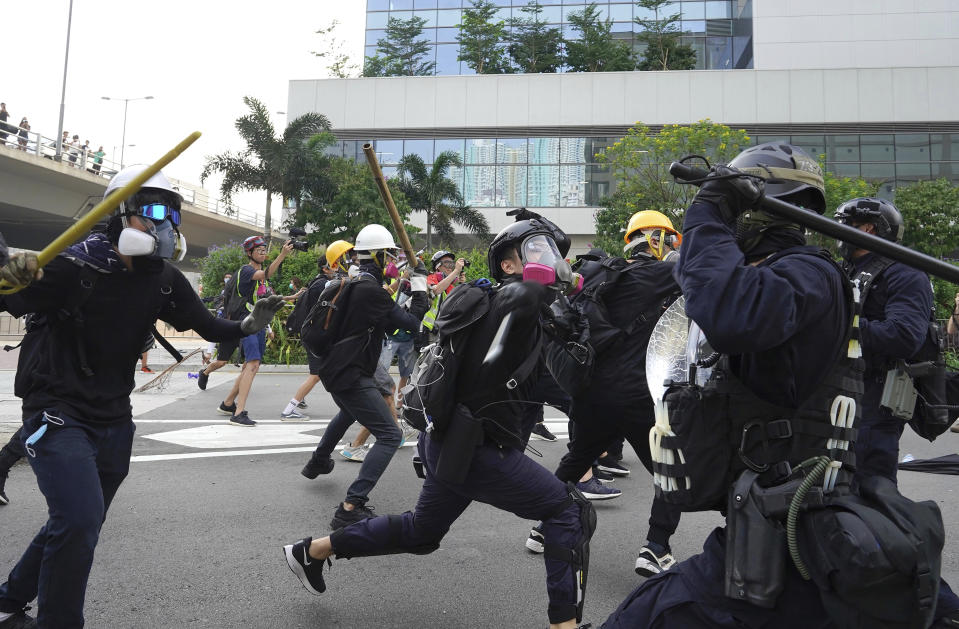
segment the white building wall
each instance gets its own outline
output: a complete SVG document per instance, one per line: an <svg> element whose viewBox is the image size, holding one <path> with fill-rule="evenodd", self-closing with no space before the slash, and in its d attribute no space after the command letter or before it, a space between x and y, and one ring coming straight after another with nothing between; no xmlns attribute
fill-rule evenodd
<svg viewBox="0 0 959 629"><path fill-rule="evenodd" d="M753 4L754 68L762 70L773 70L853 68L893 68L959 65L959 0L755 0Z"/></svg>

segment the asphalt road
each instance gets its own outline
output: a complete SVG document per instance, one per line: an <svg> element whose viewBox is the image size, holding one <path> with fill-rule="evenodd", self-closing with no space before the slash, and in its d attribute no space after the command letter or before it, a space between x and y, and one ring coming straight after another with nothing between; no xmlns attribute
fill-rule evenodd
<svg viewBox="0 0 959 629"><path fill-rule="evenodd" d="M308 535L326 535L331 514L359 467L341 459L332 474L310 481L298 474L335 409L330 398L319 386L308 398L310 423L279 423L279 412L306 374L259 374L248 409L261 426L250 429L229 426L214 410L229 386L233 374L215 373L205 393L181 371L164 392L137 394L134 401L137 429L131 471L106 518L87 592L86 625L93 628L266 627L303 628L546 627L543 559L523 549L530 523L482 504L473 504L453 527L439 550L428 556L401 555L335 561L327 576L328 591L318 598L305 591L287 567L280 547ZM615 483L624 493L619 500L596 504L600 522L593 542L585 618L597 626L641 580L633 571L635 556L642 543L652 494L651 480L628 448L625 462L634 474ZM28 465L16 465L6 486L12 503L0 509L0 573L7 573L45 519L45 506ZM409 462L413 449L402 447L370 498L378 513L398 513L412 508L420 485ZM913 498L934 498L939 503L949 530L959 522L955 477L903 472L901 489ZM720 522L718 514L687 514L672 544L677 560L697 553L709 530ZM931 446L907 432L902 451L920 458L957 451L959 435L949 433ZM959 561L954 532L948 532L943 574L954 582L959 581ZM555 443L533 441L546 467L553 469L565 450L565 439ZM0 399L11 405L12 372L0 374ZM557 411L546 410L550 428L565 437L565 420Z"/></svg>

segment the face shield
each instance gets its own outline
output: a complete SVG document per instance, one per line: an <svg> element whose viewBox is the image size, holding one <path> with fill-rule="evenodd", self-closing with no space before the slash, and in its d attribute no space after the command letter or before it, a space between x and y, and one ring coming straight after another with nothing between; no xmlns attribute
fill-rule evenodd
<svg viewBox="0 0 959 629"><path fill-rule="evenodd" d="M643 245L647 246L649 254L657 259L662 260L674 248L674 244L675 235L663 228L647 228L641 230L633 236L632 240L625 246L624 251L628 253L635 248L642 250Z"/></svg>
<svg viewBox="0 0 959 629"><path fill-rule="evenodd" d="M559 252L555 242L552 238L542 234L536 234L525 239L520 248L520 255L523 266L523 281L534 281L558 290L565 290L572 281L572 272L569 265Z"/></svg>

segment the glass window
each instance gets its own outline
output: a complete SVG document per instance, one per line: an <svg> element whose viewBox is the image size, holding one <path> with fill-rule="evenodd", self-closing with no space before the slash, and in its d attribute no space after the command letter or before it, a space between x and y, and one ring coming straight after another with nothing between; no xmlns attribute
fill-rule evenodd
<svg viewBox="0 0 959 629"><path fill-rule="evenodd" d="M701 20L705 19L705 2L701 1L685 1L681 3L681 8L682 18L685 20Z"/></svg>
<svg viewBox="0 0 959 629"><path fill-rule="evenodd" d="M905 179L913 181L930 178L930 166L929 162L910 163L897 162L895 166L896 168L896 178L900 180Z"/></svg>
<svg viewBox="0 0 959 629"><path fill-rule="evenodd" d="M861 161L866 162L895 161L893 136L884 134L880 135L870 135L864 134L860 136L861 154Z"/></svg>
<svg viewBox="0 0 959 629"><path fill-rule="evenodd" d="M496 191L495 206L500 207L510 207L525 206L527 201L527 166L498 166L496 177Z"/></svg>
<svg viewBox="0 0 959 629"><path fill-rule="evenodd" d="M859 135L830 135L826 137L827 159L830 162L860 162L859 139Z"/></svg>
<svg viewBox="0 0 959 629"><path fill-rule="evenodd" d="M374 57L377 53L375 44L374 46L365 46L364 50L365 54L365 56L370 57Z"/></svg>
<svg viewBox="0 0 959 629"><path fill-rule="evenodd" d="M403 140L377 140L374 145L377 157L381 164L396 164L403 154Z"/></svg>
<svg viewBox="0 0 959 629"><path fill-rule="evenodd" d="M559 166L554 164L549 166L528 166L528 197L527 202L530 207L556 207L558 203L559 183Z"/></svg>
<svg viewBox="0 0 959 629"><path fill-rule="evenodd" d="M389 0L367 0L367 11L388 10L390 4Z"/></svg>
<svg viewBox="0 0 959 629"><path fill-rule="evenodd" d="M736 69L753 68L752 47L752 36L733 36L733 53L736 66Z"/></svg>
<svg viewBox="0 0 959 629"><path fill-rule="evenodd" d="M861 176L866 179L873 180L886 180L890 181L895 179L895 165L892 163L861 163ZM863 149L865 152L865 145Z"/></svg>
<svg viewBox="0 0 959 629"><path fill-rule="evenodd" d="M404 147L403 152L404 156L414 154L419 155L426 165L432 164L434 158L433 147L433 139L419 139L411 140L409 139L404 141Z"/></svg>
<svg viewBox="0 0 959 629"><path fill-rule="evenodd" d="M403 20L407 20L411 19L413 15L413 11L391 11L390 18L394 19Z"/></svg>
<svg viewBox="0 0 959 629"><path fill-rule="evenodd" d="M368 29L382 29L386 27L389 14L385 12L372 12L367 14L367 23L366 25Z"/></svg>
<svg viewBox="0 0 959 629"><path fill-rule="evenodd" d="M396 166L383 166L381 169L385 179L391 179L397 176L397 170L398 170Z"/></svg>
<svg viewBox="0 0 959 629"><path fill-rule="evenodd" d="M637 4L633 7L634 18L648 20L653 20L656 16L654 11L650 9L643 8ZM661 12L661 15L671 15L671 13Z"/></svg>
<svg viewBox="0 0 959 629"><path fill-rule="evenodd" d="M438 8L442 9L447 8L457 8L461 7L462 0L438 0Z"/></svg>
<svg viewBox="0 0 959 629"><path fill-rule="evenodd" d="M612 190L612 185L609 179L598 180L589 176L586 178L590 181L586 186L586 192L585 205L593 207L599 206L601 199L610 195Z"/></svg>
<svg viewBox="0 0 959 629"><path fill-rule="evenodd" d="M586 164L573 166L560 166L560 207L584 207L586 204L586 188L588 183L586 180Z"/></svg>
<svg viewBox="0 0 959 629"><path fill-rule="evenodd" d="M390 0L390 10L407 10L413 8L413 0Z"/></svg>
<svg viewBox="0 0 959 629"><path fill-rule="evenodd" d="M818 159L821 154L825 153L825 144L823 135L792 135L791 143L803 149L814 159Z"/></svg>
<svg viewBox="0 0 959 629"><path fill-rule="evenodd" d="M453 181L457 188L458 192L462 195L464 191L464 175L465 169L462 167L451 166L447 173L447 178Z"/></svg>
<svg viewBox="0 0 959 629"><path fill-rule="evenodd" d="M459 28L436 28L436 41L441 43L446 42L456 42L459 32Z"/></svg>
<svg viewBox="0 0 959 629"><path fill-rule="evenodd" d="M593 161L592 155L587 155L587 138L561 138L560 147L560 163L584 163Z"/></svg>
<svg viewBox="0 0 959 629"><path fill-rule="evenodd" d="M557 163L559 160L559 152L560 138L530 138L528 149L529 163L534 164L542 164Z"/></svg>
<svg viewBox="0 0 959 629"><path fill-rule="evenodd" d="M418 40L423 40L428 41L431 45L436 43L436 28L424 28L422 33Z"/></svg>
<svg viewBox="0 0 959 629"><path fill-rule="evenodd" d="M412 16L421 18L425 20L424 28L434 27L437 26L437 11L433 10L422 10L418 11L414 11Z"/></svg>
<svg viewBox="0 0 959 629"><path fill-rule="evenodd" d="M611 4L609 7L609 16L614 21L631 21L632 19L633 4Z"/></svg>
<svg viewBox="0 0 959 629"><path fill-rule="evenodd" d="M758 135L754 136L755 144L773 143L774 142L779 143L790 144L790 136L778 135Z"/></svg>
<svg viewBox="0 0 959 629"><path fill-rule="evenodd" d="M856 178L860 177L860 165L857 163L850 163L836 162L836 163L827 163L827 170L840 177L849 177Z"/></svg>
<svg viewBox="0 0 959 629"><path fill-rule="evenodd" d="M456 153L462 162L464 155L464 139L435 139L435 154L438 155L443 152L451 151Z"/></svg>
<svg viewBox="0 0 959 629"><path fill-rule="evenodd" d="M634 27L638 30L641 28L633 22L614 22L611 26L611 33L633 33Z"/></svg>
<svg viewBox="0 0 959 629"><path fill-rule="evenodd" d="M708 69L728 69L732 67L732 42L730 37L707 37L705 41L705 54L706 52L705 67Z"/></svg>
<svg viewBox="0 0 959 629"><path fill-rule="evenodd" d="M496 161L500 164L525 164L527 161L527 138L502 138L497 140Z"/></svg>
<svg viewBox="0 0 959 629"><path fill-rule="evenodd" d="M499 21L503 21L509 23L511 19L511 9L509 6L505 6L498 9L493 16L491 21L495 23Z"/></svg>
<svg viewBox="0 0 959 629"><path fill-rule="evenodd" d="M565 40L577 40L581 39L581 33L574 25L569 23L562 24L562 34Z"/></svg>
<svg viewBox="0 0 959 629"><path fill-rule="evenodd" d="M696 34L706 34L706 22L703 20L683 20L681 23L681 31Z"/></svg>
<svg viewBox="0 0 959 629"><path fill-rule="evenodd" d="M441 44L436 46L436 63L435 74L440 75L455 75L459 74L460 64L458 57L459 44Z"/></svg>
<svg viewBox="0 0 959 629"><path fill-rule="evenodd" d="M471 138L466 140L465 164L495 164L496 146L496 139L475 139Z"/></svg>
<svg viewBox="0 0 959 629"><path fill-rule="evenodd" d="M727 0L707 0L705 3L705 19L723 19L732 17L731 6Z"/></svg>
<svg viewBox="0 0 959 629"><path fill-rule="evenodd" d="M495 200L495 166L465 166L464 188L463 193L466 204L476 207L493 207Z"/></svg>
<svg viewBox="0 0 959 629"><path fill-rule="evenodd" d="M583 3L578 5L563 6L563 22L569 22L569 15L575 13L582 14L586 7ZM597 4L596 7L599 21L604 21L610 16L609 6L604 4Z"/></svg>
<svg viewBox="0 0 959 629"><path fill-rule="evenodd" d="M414 0L414 9L433 9L437 8L437 0Z"/></svg>
<svg viewBox="0 0 959 629"><path fill-rule="evenodd" d="M929 134L896 134L895 139L896 151L895 156L896 162L911 161L927 161L930 155L929 150Z"/></svg>
<svg viewBox="0 0 959 629"><path fill-rule="evenodd" d="M532 0L512 0L512 7L524 7L531 3ZM562 0L539 0L539 5L558 5L562 4ZM500 2L496 2L496 4L505 3L505 0L500 0Z"/></svg>
<svg viewBox="0 0 959 629"><path fill-rule="evenodd" d="M461 11L458 9L454 9L450 10L439 10L437 13L437 26L442 27L454 27L458 26L461 20Z"/></svg>
<svg viewBox="0 0 959 629"><path fill-rule="evenodd" d="M562 11L563 7L559 6L542 6L543 10L539 15L539 19L547 23L555 23L557 24L562 22ZM524 18L529 17L528 14L519 12L517 13L521 13L520 18Z"/></svg>
<svg viewBox="0 0 959 629"><path fill-rule="evenodd" d="M946 178L950 180L955 184L959 178L959 162L933 162L931 165L931 178Z"/></svg>
<svg viewBox="0 0 959 629"><path fill-rule="evenodd" d="M696 63L694 69L701 70L705 68L706 58L705 44L706 39L702 37L683 37L682 42L692 47L696 55Z"/></svg>
<svg viewBox="0 0 959 629"><path fill-rule="evenodd" d="M385 37L385 30L378 29L366 30L366 40L365 44L368 46L376 46L377 42L381 39Z"/></svg>
<svg viewBox="0 0 959 629"><path fill-rule="evenodd" d="M606 148L613 145L619 138L596 137L592 138L588 138L588 144L586 148L587 152L587 161L595 161L597 154L604 153Z"/></svg>
<svg viewBox="0 0 959 629"><path fill-rule="evenodd" d="M931 146L930 155L932 160L939 161L946 161L959 160L959 133L953 134L948 133L946 134L933 134L930 136L931 140Z"/></svg>

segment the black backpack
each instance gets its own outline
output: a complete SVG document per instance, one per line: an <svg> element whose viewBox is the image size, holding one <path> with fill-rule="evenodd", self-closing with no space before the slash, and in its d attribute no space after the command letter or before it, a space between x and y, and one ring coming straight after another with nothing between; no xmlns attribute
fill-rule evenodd
<svg viewBox="0 0 959 629"><path fill-rule="evenodd" d="M242 266L231 277L224 285L223 293L224 297L223 308L223 318L231 320L242 320L249 312L246 307L248 301L246 297L238 294L238 283Z"/></svg>
<svg viewBox="0 0 959 629"><path fill-rule="evenodd" d="M319 274L307 284L306 292L297 299L293 309L290 313L285 322L284 327L288 335L295 337L299 335L304 324L311 309L314 304L309 301L309 291L318 281L327 279L324 275Z"/></svg>
<svg viewBox="0 0 959 629"><path fill-rule="evenodd" d="M314 356L322 356L327 353L334 343L341 340L336 338L344 318L338 314L345 310L353 285L360 279L336 278L328 281L316 302L309 310L300 329L300 337L302 345ZM354 335L343 340L353 339Z"/></svg>

